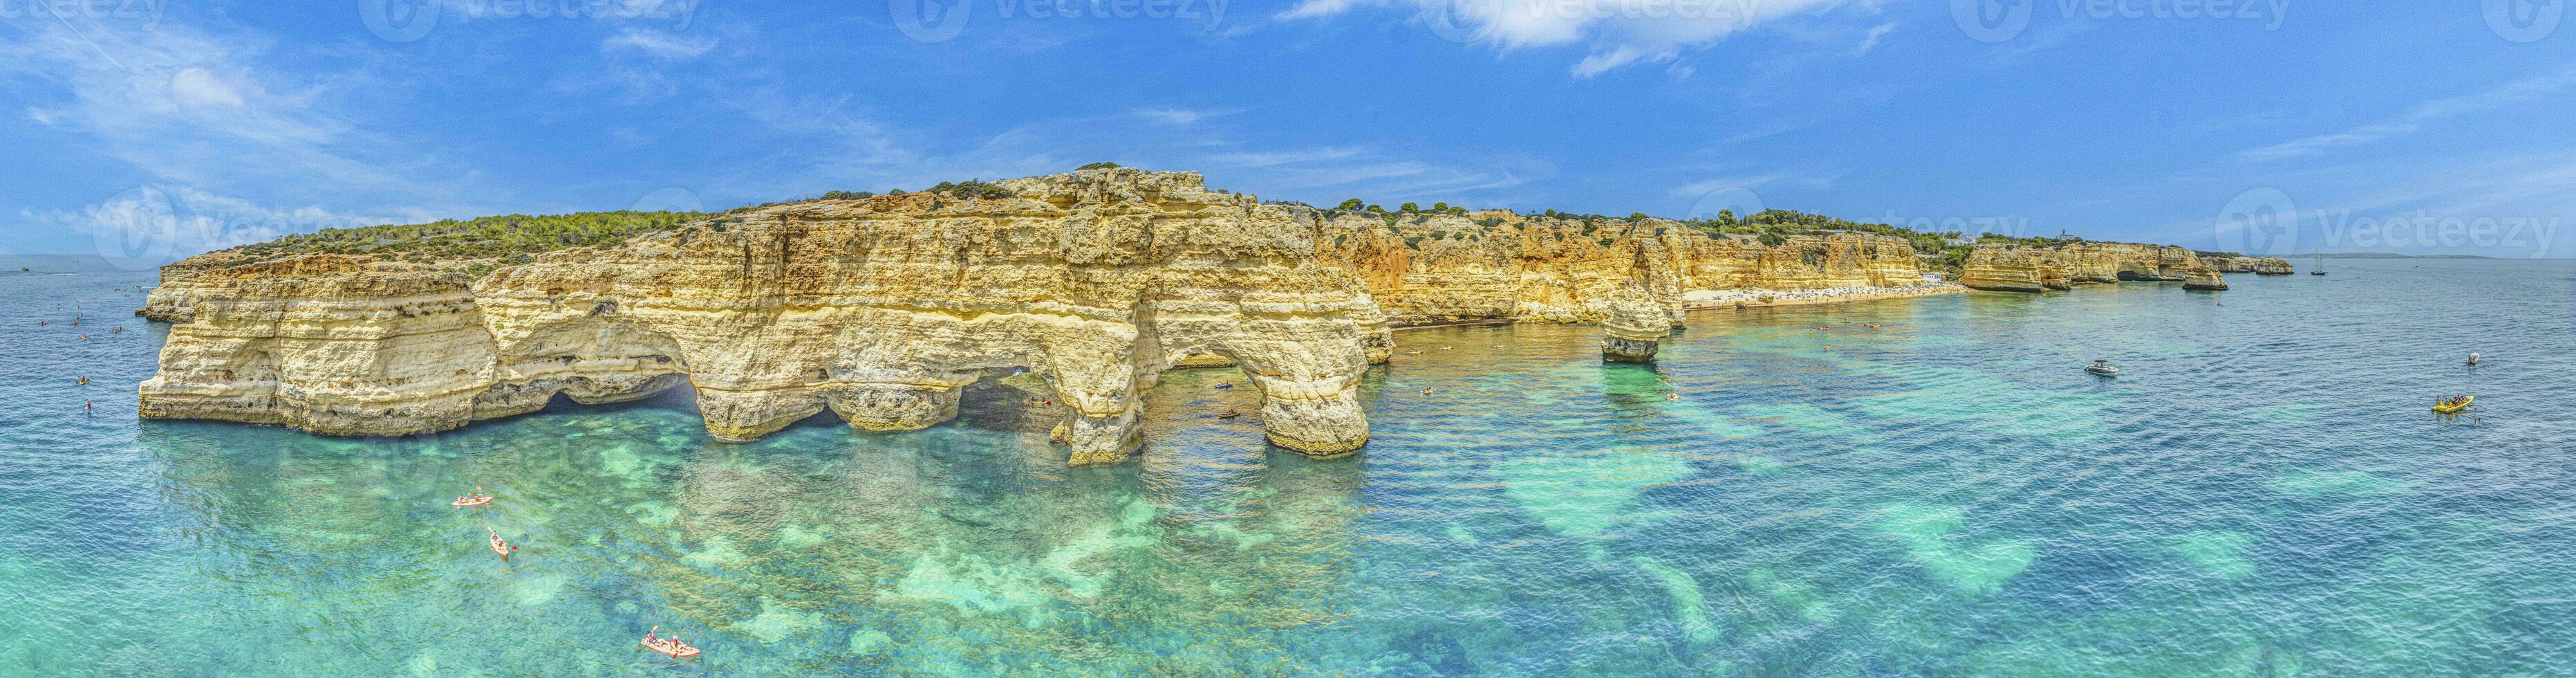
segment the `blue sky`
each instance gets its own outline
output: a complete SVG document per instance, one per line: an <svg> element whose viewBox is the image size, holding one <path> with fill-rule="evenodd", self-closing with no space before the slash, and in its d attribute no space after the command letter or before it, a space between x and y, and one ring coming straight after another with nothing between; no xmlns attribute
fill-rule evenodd
<svg viewBox="0 0 2576 678"><path fill-rule="evenodd" d="M2084 236L2280 254L2320 249L2574 257L2576 212L2576 27L2558 28L2564 0L2382 3L1995 0L1310 0L1274 3L1216 0L747 2L736 0L345 0L314 3L118 0L67 8L0 0L0 159L0 253L79 253L152 260L314 228L495 214L680 207L721 208L840 190L917 189L942 180L1040 175L1095 161L1204 172L1212 186L1326 205L1342 198L1680 217L1751 204L1945 229Z"/></svg>

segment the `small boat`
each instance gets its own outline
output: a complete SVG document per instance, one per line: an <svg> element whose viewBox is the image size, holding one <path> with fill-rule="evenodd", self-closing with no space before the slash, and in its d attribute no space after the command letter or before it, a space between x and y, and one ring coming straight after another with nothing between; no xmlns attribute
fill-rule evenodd
<svg viewBox="0 0 2576 678"><path fill-rule="evenodd" d="M639 641L639 645L653 651L667 655L674 658L687 658L697 656L701 653L698 648L686 644L675 638L656 638L653 631L648 631L647 635Z"/></svg>
<svg viewBox="0 0 2576 678"><path fill-rule="evenodd" d="M1216 416L1221 419L1233 418L1239 416L1240 413L1235 410L1229 409L1220 412Z"/></svg>
<svg viewBox="0 0 2576 678"><path fill-rule="evenodd" d="M496 534L492 533L489 538L489 546L492 551L506 561L517 547L510 545Z"/></svg>
<svg viewBox="0 0 2576 678"><path fill-rule="evenodd" d="M2309 273L2313 276L2319 276L2328 275L2322 263L2321 253L2315 260L2314 267Z"/></svg>
<svg viewBox="0 0 2576 678"><path fill-rule="evenodd" d="M458 507L478 507L490 504L494 498L487 495L470 495L465 497L451 502L451 506Z"/></svg>
<svg viewBox="0 0 2576 678"><path fill-rule="evenodd" d="M2438 404L2432 407L2433 412L2446 415L2456 414L2470 407L2474 400L2474 396L2464 396L2457 401Z"/></svg>
<svg viewBox="0 0 2576 678"><path fill-rule="evenodd" d="M2109 364L2105 361L2098 361L2083 368L2086 371L2093 374L2104 376L2116 376L2120 373L2117 367Z"/></svg>
<svg viewBox="0 0 2576 678"><path fill-rule="evenodd" d="M1231 388L1235 385L1230 382L1222 382L1215 385L1214 388L1224 389L1227 388Z"/></svg>
<svg viewBox="0 0 2576 678"><path fill-rule="evenodd" d="M2477 353L2471 353L2466 360L2466 365L2474 366L2480 364L2481 356Z"/></svg>

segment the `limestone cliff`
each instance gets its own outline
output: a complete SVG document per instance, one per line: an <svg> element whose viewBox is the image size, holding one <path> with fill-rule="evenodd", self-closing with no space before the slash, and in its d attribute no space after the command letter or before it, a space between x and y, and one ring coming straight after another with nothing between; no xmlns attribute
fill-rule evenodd
<svg viewBox="0 0 2576 678"><path fill-rule="evenodd" d="M1961 284L1978 290L2036 292L2052 289L2069 289L2072 285L2126 281L2184 281L2189 271L2203 266L2196 254L2182 247L2120 243L2079 242L2055 247L1996 243L1977 244L1965 262Z"/></svg>
<svg viewBox="0 0 2576 678"><path fill-rule="evenodd" d="M2291 263L2284 259L2273 257L2252 257L2230 254L2217 254L2201 253L2199 258L2220 273L2252 273L2260 275L2289 275L2295 272Z"/></svg>
<svg viewBox="0 0 2576 678"><path fill-rule="evenodd" d="M1670 220L1524 216L1505 211L1472 212L1464 215L1325 211L1318 258L1350 268L1395 323L1407 325L1494 318L1560 322L1601 322L1612 291L1633 280L1656 298L1678 323L1683 293L1691 290L1776 289L1915 285L1924 282L1914 250L1905 239L1862 233L1790 236L1779 246L1766 246L1747 238L1719 238Z"/></svg>
<svg viewBox="0 0 2576 678"><path fill-rule="evenodd" d="M1654 294L1641 285L1623 285L1614 289L1606 305L1606 316L1603 323L1603 355L1605 360L1613 362L1650 362L1659 349L1661 340L1672 332L1672 326L1663 306Z"/></svg>
<svg viewBox="0 0 2576 678"><path fill-rule="evenodd" d="M694 388L710 434L727 439L756 438L828 408L863 430L907 430L954 417L959 389L991 371L1025 367L1048 380L1065 406L1072 464L1115 462L1137 443L1139 393L1188 355L1214 355L1239 364L1265 396L1261 419L1273 443L1318 455L1356 450L1368 437L1355 390L1364 368L1387 354L1386 317L1347 270L1317 261L1319 223L1306 208L1262 204L1248 196L1207 190L1198 175L1112 168L1001 182L1012 197L955 197L925 193L787 204L731 214L601 248L560 251L474 279L453 270L330 254L240 265L215 257L174 265L146 309L175 321L157 376L141 385L144 416L275 423L330 434L394 434L437 430L537 409L558 392L585 403L637 398L685 384Z"/></svg>
<svg viewBox="0 0 2576 678"><path fill-rule="evenodd" d="M2221 273L2215 267L2203 266L2187 270L2183 286L2187 290L2223 291L2229 289Z"/></svg>

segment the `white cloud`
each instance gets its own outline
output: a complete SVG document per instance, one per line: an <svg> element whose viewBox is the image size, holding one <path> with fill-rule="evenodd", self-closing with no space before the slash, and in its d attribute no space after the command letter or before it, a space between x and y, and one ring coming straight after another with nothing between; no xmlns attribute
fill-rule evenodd
<svg viewBox="0 0 2576 678"><path fill-rule="evenodd" d="M1766 21L1837 6L1850 0L1308 0L1274 17L1280 19L1324 19L1347 14L1362 6L1410 12L1409 22L1423 26L1433 35L1455 41L1488 44L1504 50L1581 44L1589 53L1569 69L1576 77L1589 77L1633 64L1673 62L1686 50L1702 47Z"/></svg>
<svg viewBox="0 0 2576 678"><path fill-rule="evenodd" d="M2475 94L2429 101L2418 105L2400 116L2334 133L2312 136L2246 151L2238 155L2239 159L2249 161L2273 161L2312 155L2332 149L2367 144L2420 130L2428 124L2453 117L2501 109L2511 104L2532 100L2558 91L2576 83L2576 68L2568 68L2553 74L2534 77Z"/></svg>
<svg viewBox="0 0 2576 678"><path fill-rule="evenodd" d="M628 27L603 41L601 49L606 53L625 51L638 52L663 61L678 61L696 58L713 50L717 45L717 40L710 36L683 36L663 31Z"/></svg>
<svg viewBox="0 0 2576 678"><path fill-rule="evenodd" d="M91 238L96 253L117 265L135 268L149 267L201 252L275 239L287 234L398 222L391 218L361 216L338 213L316 206L274 208L244 199L213 194L191 188L149 184L79 210L23 214L30 219L55 225Z"/></svg>
<svg viewBox="0 0 2576 678"><path fill-rule="evenodd" d="M170 86L172 97L178 102L190 108L214 106L223 106L237 108L245 106L246 102L238 86L222 79L205 68L191 67L182 69L172 76Z"/></svg>
<svg viewBox="0 0 2576 678"><path fill-rule="evenodd" d="M1881 39L1893 31L1897 27L1897 22L1890 22L1871 28L1867 33L1863 40L1854 50L1854 56L1865 55L1880 43Z"/></svg>

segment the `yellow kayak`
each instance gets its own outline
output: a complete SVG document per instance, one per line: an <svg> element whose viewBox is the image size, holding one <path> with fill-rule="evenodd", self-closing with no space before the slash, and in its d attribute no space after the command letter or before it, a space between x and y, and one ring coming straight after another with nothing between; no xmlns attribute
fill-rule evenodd
<svg viewBox="0 0 2576 678"><path fill-rule="evenodd" d="M2469 407L2474 402L2474 396L2464 396L2459 402L2433 406L2431 411L2441 414L2455 414Z"/></svg>

